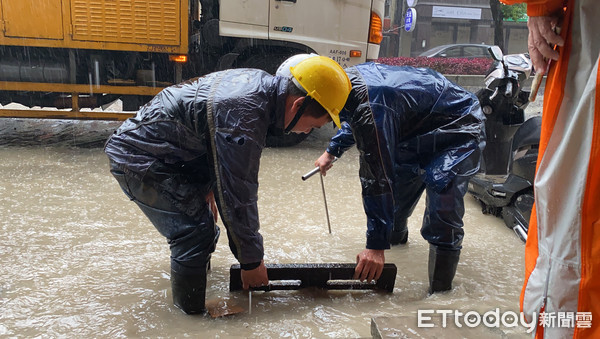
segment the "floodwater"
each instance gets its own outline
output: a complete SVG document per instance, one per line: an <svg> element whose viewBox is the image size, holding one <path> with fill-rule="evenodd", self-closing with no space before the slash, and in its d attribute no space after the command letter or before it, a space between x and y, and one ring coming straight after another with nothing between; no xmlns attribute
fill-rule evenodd
<svg viewBox="0 0 600 339"><path fill-rule="evenodd" d="M307 338L371 338L370 326L372 317L413 317L416 328L418 310L449 310L485 312L492 310L519 312L518 302L524 272L523 261L524 245L498 218L482 214L476 200L466 196L465 237L453 291L445 294L427 295L427 269L428 245L419 234L424 205L423 198L409 222L409 243L386 251L386 262L397 264L398 272L393 293L366 291L332 291L312 289L252 293L251 311L247 292L229 292L229 267L237 262L229 250L224 231L213 256L207 295L207 300L222 300L244 308L242 313L221 318L185 315L171 304L169 254L167 244L135 205L126 198L109 172L106 158L100 147L73 147L82 137L76 126L60 144L42 141L37 145L0 147L0 337L96 337ZM324 179L332 231L328 232L322 192L318 175L304 182L300 177L313 167L314 160L322 153L332 131L330 127L312 135L299 146L282 149L265 149L261 160L259 206L266 263L352 263L365 244L365 218L362 208L358 175L358 153L354 148L338 161ZM502 327L486 329L489 338L526 338L525 327Z"/></svg>

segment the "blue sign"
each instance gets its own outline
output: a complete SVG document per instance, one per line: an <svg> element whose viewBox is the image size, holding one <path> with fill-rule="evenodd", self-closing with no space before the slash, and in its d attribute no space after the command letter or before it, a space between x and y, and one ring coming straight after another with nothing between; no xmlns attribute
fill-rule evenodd
<svg viewBox="0 0 600 339"><path fill-rule="evenodd" d="M414 30L417 17L417 13L415 9L413 8L409 8L406 13L405 18L404 27L407 32L411 32Z"/></svg>

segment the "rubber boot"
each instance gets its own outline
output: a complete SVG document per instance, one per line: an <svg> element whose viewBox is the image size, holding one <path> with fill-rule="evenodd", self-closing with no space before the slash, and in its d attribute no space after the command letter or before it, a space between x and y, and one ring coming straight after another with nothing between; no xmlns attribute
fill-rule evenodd
<svg viewBox="0 0 600 339"><path fill-rule="evenodd" d="M172 265L171 270L171 285L174 305L182 310L185 314L200 314L206 312L205 303L206 284L207 280L206 267L195 268L192 270L188 268L184 269L180 269L182 266Z"/></svg>
<svg viewBox="0 0 600 339"><path fill-rule="evenodd" d="M454 250L444 249L430 244L428 267L429 279L429 294L451 290L452 288L452 282L455 275L458 263L459 262L460 250Z"/></svg>
<svg viewBox="0 0 600 339"><path fill-rule="evenodd" d="M407 220L403 220L405 221L398 222L394 222L394 224L390 237L390 244L393 245L401 245L406 244L408 239L408 235Z"/></svg>

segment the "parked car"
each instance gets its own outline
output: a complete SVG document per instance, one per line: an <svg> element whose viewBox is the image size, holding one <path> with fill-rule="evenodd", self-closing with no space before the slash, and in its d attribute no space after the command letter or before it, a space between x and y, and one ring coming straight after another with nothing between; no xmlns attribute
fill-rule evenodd
<svg viewBox="0 0 600 339"><path fill-rule="evenodd" d="M479 44L450 44L446 45L443 45L432 48L420 54L419 56L426 57L442 57L475 58L492 58L488 50L491 45Z"/></svg>

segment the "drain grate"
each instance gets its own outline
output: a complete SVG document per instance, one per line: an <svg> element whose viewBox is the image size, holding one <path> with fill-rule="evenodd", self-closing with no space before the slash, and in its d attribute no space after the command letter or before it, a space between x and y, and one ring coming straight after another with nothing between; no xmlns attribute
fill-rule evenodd
<svg viewBox="0 0 600 339"><path fill-rule="evenodd" d="M307 287L315 287L333 290L358 290L375 289L393 292L397 270L396 264L385 264L381 276L377 281L371 282L363 282L352 279L356 265L351 263L327 263L309 264L265 264L268 274L270 282L268 286L252 289L255 290L267 291L276 290L295 290ZM242 290L241 269L239 265L232 265L230 269L230 291Z"/></svg>

